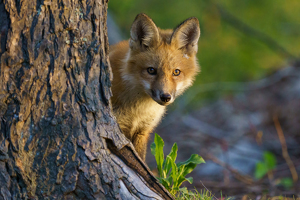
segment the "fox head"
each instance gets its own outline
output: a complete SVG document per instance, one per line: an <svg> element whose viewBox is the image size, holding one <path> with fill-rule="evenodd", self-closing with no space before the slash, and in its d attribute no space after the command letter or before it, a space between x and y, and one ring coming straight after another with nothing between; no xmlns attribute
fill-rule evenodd
<svg viewBox="0 0 300 200"><path fill-rule="evenodd" d="M193 17L184 21L173 30L162 30L157 27L150 17L144 14L139 14L135 19L131 28L129 44L130 48L126 59L127 65L123 73L123 78L132 80L135 85L140 85L140 88L154 100L161 105L167 105L171 103L191 85L196 75L199 71L199 67L196 56L198 48L198 42L200 35L199 21Z"/></svg>

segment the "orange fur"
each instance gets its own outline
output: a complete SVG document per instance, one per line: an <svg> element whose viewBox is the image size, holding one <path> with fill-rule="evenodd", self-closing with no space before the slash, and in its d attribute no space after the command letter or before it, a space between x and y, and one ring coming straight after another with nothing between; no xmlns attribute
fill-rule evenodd
<svg viewBox="0 0 300 200"><path fill-rule="evenodd" d="M109 55L113 73L112 91L113 95L112 100L113 110L122 131L128 139L130 139L142 159L145 160L146 150L149 135L160 121L165 112L165 107L171 103L191 85L196 75L199 71L199 66L196 57L198 39L200 35L199 23L196 18L190 18L183 22L174 30L162 30L156 27L153 21L145 14L139 14L133 23L131 30L131 37L129 41L123 41L110 47L110 53ZM178 71L174 70L181 70L178 76ZM152 70L156 73L151 74Z"/></svg>

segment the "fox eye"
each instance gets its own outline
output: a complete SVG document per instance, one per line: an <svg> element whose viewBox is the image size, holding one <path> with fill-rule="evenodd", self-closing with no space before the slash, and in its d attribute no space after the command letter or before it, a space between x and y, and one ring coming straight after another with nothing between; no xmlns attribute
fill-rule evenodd
<svg viewBox="0 0 300 200"><path fill-rule="evenodd" d="M178 69L176 69L175 71L174 69L173 76L177 76L180 75L181 71Z"/></svg>
<svg viewBox="0 0 300 200"><path fill-rule="evenodd" d="M147 67L147 72L152 75L155 75L156 73L156 69L152 68L154 67L149 67L148 69Z"/></svg>

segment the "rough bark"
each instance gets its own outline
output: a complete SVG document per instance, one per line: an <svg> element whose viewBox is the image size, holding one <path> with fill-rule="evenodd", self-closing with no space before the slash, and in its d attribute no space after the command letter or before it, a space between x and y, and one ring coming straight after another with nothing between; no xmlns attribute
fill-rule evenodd
<svg viewBox="0 0 300 200"><path fill-rule="evenodd" d="M0 199L131 199L135 198L146 199L169 199L173 197L160 185L140 159L120 130L111 112L111 105L109 100L112 94L110 89L111 75L108 58L108 42L106 32L106 16L107 2L103 0L59 0L55 1L45 0L0 0L0 41L1 45L0 56Z"/></svg>

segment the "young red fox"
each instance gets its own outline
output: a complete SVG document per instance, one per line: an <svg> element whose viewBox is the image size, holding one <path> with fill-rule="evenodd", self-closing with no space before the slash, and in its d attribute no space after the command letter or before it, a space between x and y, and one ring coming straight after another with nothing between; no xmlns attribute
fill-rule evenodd
<svg viewBox="0 0 300 200"><path fill-rule="evenodd" d="M196 75L199 71L199 67L196 56L198 47L197 43L200 36L199 21L193 17L188 19L183 22L173 30L160 30L146 14L138 14L132 25L130 34L131 38L127 41L123 41L110 47L110 53L109 55L113 73L112 91L113 95L112 100L113 110L121 129L127 138L130 139L141 158L145 160L147 144L149 135L160 121L165 112L166 106L170 104L191 85Z"/></svg>

